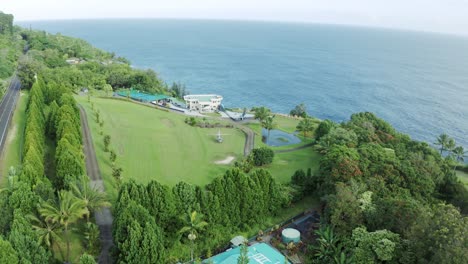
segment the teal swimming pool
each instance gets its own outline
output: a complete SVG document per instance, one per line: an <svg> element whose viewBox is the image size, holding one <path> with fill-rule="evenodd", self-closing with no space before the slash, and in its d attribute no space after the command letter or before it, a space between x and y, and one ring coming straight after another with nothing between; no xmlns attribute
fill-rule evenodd
<svg viewBox="0 0 468 264"><path fill-rule="evenodd" d="M133 90L129 91L121 91L117 92L117 94L123 97L125 97L129 96L131 99L143 102L148 102L162 100L170 98L169 96L161 94L150 94L142 92L136 91L137 90Z"/></svg>
<svg viewBox="0 0 468 264"><path fill-rule="evenodd" d="M248 251L249 263L254 264L279 264L290 263L289 261L285 261L286 257L274 248L269 245L265 243L259 243L248 247ZM240 247L232 249L214 256L202 262L207 264L210 260L214 264L237 264L237 260L240 254Z"/></svg>

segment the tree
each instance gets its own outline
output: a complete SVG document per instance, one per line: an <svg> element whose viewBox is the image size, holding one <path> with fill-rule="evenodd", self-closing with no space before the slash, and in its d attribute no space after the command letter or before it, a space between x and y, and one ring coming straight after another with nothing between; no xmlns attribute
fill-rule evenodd
<svg viewBox="0 0 468 264"><path fill-rule="evenodd" d="M202 230L204 227L208 225L209 224L201 219L203 219L203 215L199 214L195 211L194 211L187 216L186 216L184 220L187 225L183 227L179 230L179 233L187 233L188 231L188 239L190 240L191 244L191 262L195 261L194 260L193 254L194 248L194 241L197 237L198 232Z"/></svg>
<svg viewBox="0 0 468 264"><path fill-rule="evenodd" d="M336 232L341 235L346 235L350 234L353 229L359 225L363 224L363 219L362 210L360 206L360 202L358 198L356 193L354 193L351 187L344 184L340 182L336 186L336 194L329 197L330 217L330 222Z"/></svg>
<svg viewBox="0 0 468 264"><path fill-rule="evenodd" d="M111 139L110 135L105 135L103 140L104 142L104 151L107 152L109 151L109 147Z"/></svg>
<svg viewBox="0 0 468 264"><path fill-rule="evenodd" d="M89 222L90 212L95 212L100 210L105 207L109 207L111 205L108 200L105 193L98 190L95 186L93 187L90 186L88 178L86 176L82 176L81 179L72 184L70 188L74 196L83 202L84 205L87 209L88 213L86 217L87 222Z"/></svg>
<svg viewBox="0 0 468 264"><path fill-rule="evenodd" d="M240 247L240 254L237 260L237 264L248 264L249 262L248 252L248 248L246 244L244 242Z"/></svg>
<svg viewBox="0 0 468 264"><path fill-rule="evenodd" d="M316 230L315 233L318 237L317 240L317 244L312 246L311 247L313 254L313 263L334 263L334 259L340 256L342 252L342 248L341 246L339 237L335 234L333 229L329 226L321 226L320 229Z"/></svg>
<svg viewBox="0 0 468 264"><path fill-rule="evenodd" d="M454 139L453 138L449 138L448 143L447 141L446 149L448 152L448 156L451 157L455 148L456 148L456 143Z"/></svg>
<svg viewBox="0 0 468 264"><path fill-rule="evenodd" d="M56 245L63 257L63 251L61 247L61 238L59 233L63 232L62 226L58 223L54 223L50 221L45 220L44 218L33 215L29 215L27 216L30 221L32 225L33 230L35 231L38 238L40 244L44 245L51 249Z"/></svg>
<svg viewBox="0 0 468 264"><path fill-rule="evenodd" d="M303 119L302 119L298 124L296 128L299 132L302 132L304 137L306 137L307 133L312 132L314 128L313 126L312 119L307 117Z"/></svg>
<svg viewBox="0 0 468 264"><path fill-rule="evenodd" d="M457 209L451 205L437 204L433 210L418 216L418 220L407 234L410 241L410 249L415 258L414 263L449 263L460 264L465 263L468 258L468 238L466 235L468 232L468 218L461 215Z"/></svg>
<svg viewBox="0 0 468 264"><path fill-rule="evenodd" d="M149 263L162 264L167 263L165 259L164 236L158 225L156 224L154 219L144 207L131 200L122 205L115 216L113 232L114 243L118 251L118 257L116 263L126 263L130 264Z"/></svg>
<svg viewBox="0 0 468 264"><path fill-rule="evenodd" d="M8 237L9 241L14 249L18 252L22 253L18 255L20 263L35 263L44 264L49 262L50 252L43 247L38 240L35 232L31 227L31 225L23 215L20 209L15 211L14 219L11 230Z"/></svg>
<svg viewBox="0 0 468 264"><path fill-rule="evenodd" d="M271 111L271 110L263 106L262 107L258 107L252 108L252 109L254 113L254 118L262 122L270 115Z"/></svg>
<svg viewBox="0 0 468 264"><path fill-rule="evenodd" d="M80 258L79 260L79 264L95 264L97 263L94 258L94 257L88 254L84 253Z"/></svg>
<svg viewBox="0 0 468 264"><path fill-rule="evenodd" d="M87 222L86 225L86 230L84 234L84 238L86 239L86 248L87 252L93 255L97 255L99 254L100 246L100 241L99 237L100 233L99 227L95 224L91 222Z"/></svg>
<svg viewBox="0 0 468 264"><path fill-rule="evenodd" d="M320 123L315 133L316 140L320 140L321 138L322 137L329 133L332 128L337 125L332 121L327 119L320 122Z"/></svg>
<svg viewBox="0 0 468 264"><path fill-rule="evenodd" d="M253 162L255 166L261 166L271 164L273 160L274 156L274 151L271 149L267 147L262 147L260 148L256 148L252 150L252 154Z"/></svg>
<svg viewBox="0 0 468 264"><path fill-rule="evenodd" d="M44 220L60 224L64 229L64 235L67 241L67 247L66 260L70 263L70 245L69 230L69 226L77 222L81 218L89 213L84 202L74 197L72 193L67 191L59 191L59 199L55 202L45 202L40 206L39 210L40 214L46 219Z"/></svg>
<svg viewBox="0 0 468 264"><path fill-rule="evenodd" d="M16 252L8 241L2 239L1 235L0 238L0 263L9 263L14 264L19 263L18 257L18 253Z"/></svg>
<svg viewBox="0 0 468 264"><path fill-rule="evenodd" d="M379 230L372 232L368 232L364 227L359 227L354 229L352 233L352 237L355 246L354 251L354 260L358 263L376 263L390 261L395 258L400 241L399 235L387 230Z"/></svg>
<svg viewBox="0 0 468 264"><path fill-rule="evenodd" d="M122 177L121 175L123 171L123 169L119 167L113 167L112 170L112 175L114 178L116 182L118 187L119 187L122 181Z"/></svg>
<svg viewBox="0 0 468 264"><path fill-rule="evenodd" d="M304 103L298 104L295 108L290 111L290 115L293 116L299 116L297 117L307 118L308 114L307 113L307 109Z"/></svg>
<svg viewBox="0 0 468 264"><path fill-rule="evenodd" d="M105 90L106 96L110 96L109 95L113 90L112 86L109 84L104 84L103 87L104 92Z"/></svg>
<svg viewBox="0 0 468 264"><path fill-rule="evenodd" d="M109 158L111 162L113 168L115 166L115 162L117 158L117 156L115 152L116 151L110 150L110 156Z"/></svg>
<svg viewBox="0 0 468 264"><path fill-rule="evenodd" d="M439 135L436 140L438 140L433 144L440 146L439 151L440 149L440 153L442 156L443 151L445 151L447 150L447 146L450 138L447 134L443 133L444 134Z"/></svg>
<svg viewBox="0 0 468 264"><path fill-rule="evenodd" d="M267 137L266 141L268 141L270 135L270 131L274 129L277 125L274 121L275 115L271 116L267 116L261 123L262 127L266 129L268 134L267 133Z"/></svg>
<svg viewBox="0 0 468 264"><path fill-rule="evenodd" d="M464 150L463 146L458 146L453 149L453 154L455 158L456 162L463 163L466 156L466 152ZM457 164L455 164L454 169L455 170L457 166Z"/></svg>

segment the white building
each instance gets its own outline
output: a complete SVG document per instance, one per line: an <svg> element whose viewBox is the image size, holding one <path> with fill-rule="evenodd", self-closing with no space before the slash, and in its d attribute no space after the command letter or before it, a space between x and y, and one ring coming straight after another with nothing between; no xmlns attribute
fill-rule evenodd
<svg viewBox="0 0 468 264"><path fill-rule="evenodd" d="M212 112L218 110L220 105L223 98L222 96L213 94L207 94L205 95L188 95L184 96L185 104L186 102L187 109L202 112Z"/></svg>

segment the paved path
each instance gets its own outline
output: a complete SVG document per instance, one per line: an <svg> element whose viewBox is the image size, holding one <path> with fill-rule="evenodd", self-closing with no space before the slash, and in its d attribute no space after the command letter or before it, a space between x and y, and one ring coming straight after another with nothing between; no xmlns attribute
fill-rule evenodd
<svg viewBox="0 0 468 264"><path fill-rule="evenodd" d="M86 161L86 167L87 173L91 180L90 184L97 187L101 192L105 192L96 156L89 127L86 113L82 106L79 106L80 112L82 132L83 136L84 150ZM101 246L102 250L99 257L98 263L102 263L104 264L111 263L110 250L113 244L112 235L112 225L113 219L109 208L103 208L100 212L96 212L95 215L96 222L99 227L100 231Z"/></svg>
<svg viewBox="0 0 468 264"><path fill-rule="evenodd" d="M276 150L273 152L278 153L282 153L291 152L307 148L312 146L316 143L310 143L297 147L289 149Z"/></svg>
<svg viewBox="0 0 468 264"><path fill-rule="evenodd" d="M235 124L236 127L243 131L246 137L246 139L244 147L244 156L246 157L250 154L254 147L255 134L253 130L252 129L248 127L243 125Z"/></svg>
<svg viewBox="0 0 468 264"><path fill-rule="evenodd" d="M8 134L8 129L11 119L13 113L18 99L21 85L19 80L15 75L12 79L10 85L2 99L0 106L0 155L3 154Z"/></svg>

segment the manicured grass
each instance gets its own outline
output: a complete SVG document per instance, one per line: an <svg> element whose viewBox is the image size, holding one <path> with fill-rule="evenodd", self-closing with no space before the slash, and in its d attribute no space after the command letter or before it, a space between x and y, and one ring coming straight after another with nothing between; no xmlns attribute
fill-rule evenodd
<svg viewBox="0 0 468 264"><path fill-rule="evenodd" d="M291 152L281 153L276 153L274 158L273 163L267 166L266 167L276 179L283 183L289 182L292 176L297 169L303 169L306 173L308 168L311 168L312 174L318 172L321 155L314 150L313 147L309 147Z"/></svg>
<svg viewBox="0 0 468 264"><path fill-rule="evenodd" d="M186 116L175 113L166 112L130 102L100 98L92 98L95 109L99 109L101 118L104 122L104 134L111 135L111 148L117 152L117 165L123 168L123 181L134 179L138 182L145 183L151 180L156 180L171 187L180 181L184 181L199 185L204 185L212 181L216 177L222 175L231 165L218 165L214 163L229 156L242 157L245 138L244 134L236 129L221 128L221 132L225 134L223 144L217 143L215 134L218 132L218 128L204 128L192 127L184 123ZM115 188L111 173L109 153L104 152L103 135L100 135L100 127L95 121L93 111L85 96L76 96L77 100L86 110L101 171L105 181L105 186L111 197L115 197Z"/></svg>
<svg viewBox="0 0 468 264"><path fill-rule="evenodd" d="M468 173L457 170L456 173L461 182L466 186L464 187L468 189Z"/></svg>
<svg viewBox="0 0 468 264"><path fill-rule="evenodd" d="M18 100L17 105L12 118L5 147L5 151L3 155L0 167L2 175L8 175L8 171L11 166L18 167L21 163L21 159L20 155L22 150L23 134L25 125L26 117L26 108L28 100L29 94L27 91L21 91L21 95ZM4 186L7 181L7 177L0 177L0 186Z"/></svg>

